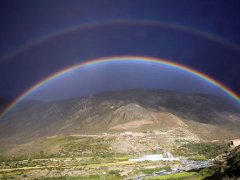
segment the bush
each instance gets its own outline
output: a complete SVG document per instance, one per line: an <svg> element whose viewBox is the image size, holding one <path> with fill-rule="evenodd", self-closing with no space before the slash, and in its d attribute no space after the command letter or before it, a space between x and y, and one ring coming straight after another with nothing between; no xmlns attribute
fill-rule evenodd
<svg viewBox="0 0 240 180"><path fill-rule="evenodd" d="M214 158L219 155L227 151L228 147L228 145L226 144L219 144L201 143L187 143L189 144L184 144L180 149L181 154L180 155L190 156L191 155L200 156L198 155L203 156L210 159Z"/></svg>
<svg viewBox="0 0 240 180"><path fill-rule="evenodd" d="M117 177L117 179L121 178L121 176L118 170L110 170L108 173L111 177L112 175L115 180Z"/></svg>

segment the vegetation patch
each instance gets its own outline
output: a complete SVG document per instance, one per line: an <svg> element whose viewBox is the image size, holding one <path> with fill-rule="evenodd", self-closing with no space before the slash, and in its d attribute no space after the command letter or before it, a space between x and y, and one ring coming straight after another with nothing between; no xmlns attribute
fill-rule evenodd
<svg viewBox="0 0 240 180"><path fill-rule="evenodd" d="M179 172L181 173L169 174L171 175L157 176L148 178L148 180L166 180L175 179L182 180L187 179L196 180L200 179L199 180L201 179L201 177L198 173L192 172Z"/></svg>
<svg viewBox="0 0 240 180"><path fill-rule="evenodd" d="M201 155L197 156L192 156L188 157L189 160L200 161L204 161L208 160L205 156Z"/></svg>
<svg viewBox="0 0 240 180"><path fill-rule="evenodd" d="M102 179L107 180L119 180L124 179L120 176L116 176L115 174L107 174L105 175L96 175L82 176L78 176L72 177L68 176L58 177L53 177L43 178L39 180L104 180Z"/></svg>
<svg viewBox="0 0 240 180"><path fill-rule="evenodd" d="M222 144L204 143L189 143L182 145L175 153L179 154L178 155L194 157L204 157L208 159L210 159L214 158L219 155L226 152L228 149L228 145L226 144Z"/></svg>
<svg viewBox="0 0 240 180"><path fill-rule="evenodd" d="M145 174L151 174L155 172L160 172L158 171L167 170L165 171L171 170L171 167L167 166L163 167L154 168L146 169L141 169L139 170Z"/></svg>
<svg viewBox="0 0 240 180"><path fill-rule="evenodd" d="M46 139L45 142L50 145L60 145L68 142L74 140L78 139L77 137L69 136L58 136L60 137L48 138Z"/></svg>

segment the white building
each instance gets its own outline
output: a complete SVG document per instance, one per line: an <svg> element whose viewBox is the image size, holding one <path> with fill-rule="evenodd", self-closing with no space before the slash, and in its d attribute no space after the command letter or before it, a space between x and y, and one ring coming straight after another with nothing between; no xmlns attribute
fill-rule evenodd
<svg viewBox="0 0 240 180"><path fill-rule="evenodd" d="M134 133L130 132L125 132L125 135L132 135Z"/></svg>
<svg viewBox="0 0 240 180"><path fill-rule="evenodd" d="M131 161L137 162L148 161L179 161L179 158L174 158L173 156L171 157L165 157L161 154L156 154L154 155L146 155L140 158L130 159L128 160Z"/></svg>
<svg viewBox="0 0 240 180"><path fill-rule="evenodd" d="M167 158L174 158L174 156L168 151L164 150L164 157Z"/></svg>
<svg viewBox="0 0 240 180"><path fill-rule="evenodd" d="M240 145L240 139L234 139L236 140L231 140L230 143L230 147L232 148L236 147Z"/></svg>

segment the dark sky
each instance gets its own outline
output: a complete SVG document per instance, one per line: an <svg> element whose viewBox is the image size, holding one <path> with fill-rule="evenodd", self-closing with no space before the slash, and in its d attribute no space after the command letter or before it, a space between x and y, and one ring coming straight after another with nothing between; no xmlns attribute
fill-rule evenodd
<svg viewBox="0 0 240 180"><path fill-rule="evenodd" d="M240 73L240 1L222 0L148 0L144 1L138 0L65 0L43 0L39 1L21 0L12 0L10 1L1 1L0 12L0 97L12 99L41 80L53 73L72 65L91 59L112 56L146 56L166 59L198 70L224 84L240 95L240 85L239 81ZM58 34L56 32L61 32L74 26L80 26L87 23L95 24L89 27ZM155 25L146 22L156 21Z"/></svg>

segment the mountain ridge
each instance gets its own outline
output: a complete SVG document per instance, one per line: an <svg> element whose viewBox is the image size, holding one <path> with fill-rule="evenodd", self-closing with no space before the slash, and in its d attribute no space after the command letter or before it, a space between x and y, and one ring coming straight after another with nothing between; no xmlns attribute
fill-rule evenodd
<svg viewBox="0 0 240 180"><path fill-rule="evenodd" d="M229 138L234 137L239 134L237 130L240 126L240 109L235 104L231 104L229 100L219 97L208 95L192 94L161 90L129 90L103 93L81 98L48 102L42 102L32 101L19 103L17 107L5 115L3 123L0 120L0 137L14 141L25 141L36 138L57 135L86 134L97 134L105 132L114 133L114 132L154 130L164 128L174 129L175 128L181 128L196 134L200 137L206 139L214 139L222 137ZM210 132L205 131L207 128Z"/></svg>

